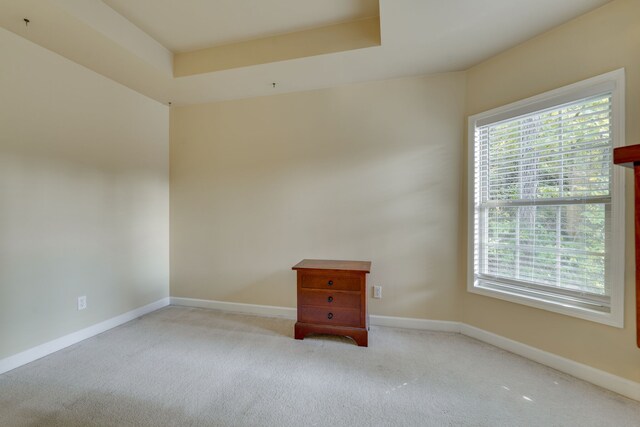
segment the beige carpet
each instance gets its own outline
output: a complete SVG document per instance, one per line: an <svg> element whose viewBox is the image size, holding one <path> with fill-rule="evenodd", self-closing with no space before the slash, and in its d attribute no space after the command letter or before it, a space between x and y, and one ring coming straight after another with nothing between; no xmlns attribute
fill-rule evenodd
<svg viewBox="0 0 640 427"><path fill-rule="evenodd" d="M372 328L369 348L358 348L347 339L323 337L292 340L293 321L244 316L199 309L168 307L20 368L0 376L0 426L406 426L640 426L640 404L509 353L460 335L376 327Z"/></svg>

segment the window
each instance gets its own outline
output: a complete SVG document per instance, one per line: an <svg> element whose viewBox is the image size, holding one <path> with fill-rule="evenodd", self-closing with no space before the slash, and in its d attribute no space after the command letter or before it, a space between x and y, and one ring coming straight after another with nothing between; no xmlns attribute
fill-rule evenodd
<svg viewBox="0 0 640 427"><path fill-rule="evenodd" d="M612 165L612 150L624 141L624 70L619 70L469 118L469 191L469 291L616 326L623 327L624 216L623 207L623 169Z"/></svg>

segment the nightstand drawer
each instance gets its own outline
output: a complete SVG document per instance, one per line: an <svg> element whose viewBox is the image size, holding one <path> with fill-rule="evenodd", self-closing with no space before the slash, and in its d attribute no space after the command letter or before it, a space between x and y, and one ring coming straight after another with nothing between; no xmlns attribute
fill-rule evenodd
<svg viewBox="0 0 640 427"><path fill-rule="evenodd" d="M307 306L303 306L298 309L298 322L309 323L357 327L361 326L361 311L357 309L337 308Z"/></svg>
<svg viewBox="0 0 640 427"><path fill-rule="evenodd" d="M330 291L310 289L304 289L299 291L298 298L298 304L302 306L340 307L360 310L361 304L361 293L357 292L339 291Z"/></svg>
<svg viewBox="0 0 640 427"><path fill-rule="evenodd" d="M354 275L330 274L316 274L306 273L301 276L301 282L300 286L303 288L313 289L334 290L359 291L361 290L361 285L362 281L361 277Z"/></svg>

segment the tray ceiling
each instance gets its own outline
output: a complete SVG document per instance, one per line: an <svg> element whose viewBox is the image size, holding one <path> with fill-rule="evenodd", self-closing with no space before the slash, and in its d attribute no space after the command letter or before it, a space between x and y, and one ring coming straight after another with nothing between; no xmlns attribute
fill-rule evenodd
<svg viewBox="0 0 640 427"><path fill-rule="evenodd" d="M378 0L185 0L102 0L109 6L155 39L172 52L184 52L259 38L273 36L378 16Z"/></svg>
<svg viewBox="0 0 640 427"><path fill-rule="evenodd" d="M54 0L1 0L0 5L0 26L156 100L175 105L194 104L323 88L359 82L441 72L462 71L499 53L609 2L605 0L383 0L372 2L367 0ZM360 19L379 10L379 41L371 46L332 51L316 45L318 54L309 55L296 53L301 44L311 44L321 40L313 29L308 36L309 43L273 35L300 31L351 19ZM176 77L175 66L185 54L176 52L203 47L203 55L186 65L193 69ZM255 61L254 48L266 45L264 62L230 61L241 54ZM223 50L230 65L210 64L213 58L221 59ZM277 43L290 55L277 56L273 46ZM128 8L118 12L109 6ZM31 21L27 29L24 23L25 16Z"/></svg>

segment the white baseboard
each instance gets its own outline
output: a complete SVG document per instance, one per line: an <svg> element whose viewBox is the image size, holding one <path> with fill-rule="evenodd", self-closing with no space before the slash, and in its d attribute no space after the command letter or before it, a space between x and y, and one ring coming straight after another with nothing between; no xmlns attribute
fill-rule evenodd
<svg viewBox="0 0 640 427"><path fill-rule="evenodd" d="M635 382L572 360L557 355L504 337L467 324L461 324L461 333L465 335L495 346L526 358L565 373L635 400L640 400L640 383Z"/></svg>
<svg viewBox="0 0 640 427"><path fill-rule="evenodd" d="M212 309L235 313L254 315L268 317L273 317L291 319L295 319L297 311L295 308L259 305L238 303L199 299L176 297L170 297L171 305L200 308Z"/></svg>
<svg viewBox="0 0 640 427"><path fill-rule="evenodd" d="M228 312L260 316L283 318L295 320L297 315L297 308L259 305L209 300L178 297L171 297L171 305L219 310ZM371 325L413 329L427 330L449 332L460 332L460 326L459 322L433 320L370 315L370 321Z"/></svg>
<svg viewBox="0 0 640 427"><path fill-rule="evenodd" d="M130 321L149 313L169 305L171 300L167 297L157 301L88 327L45 343L19 353L0 360L0 374L4 373L53 353Z"/></svg>
<svg viewBox="0 0 640 427"><path fill-rule="evenodd" d="M392 327L399 328L414 329L447 332L453 332L460 333L460 322L410 318L386 316L374 315L370 315L370 325Z"/></svg>
<svg viewBox="0 0 640 427"><path fill-rule="evenodd" d="M455 332L484 342L534 361L635 400L640 400L640 383L635 382L551 353L524 344L484 330L460 322L371 315L370 320L371 325L446 332ZM213 309L230 312L262 316L296 319L296 309L292 308L245 304L197 299L171 297L171 304L174 305Z"/></svg>

